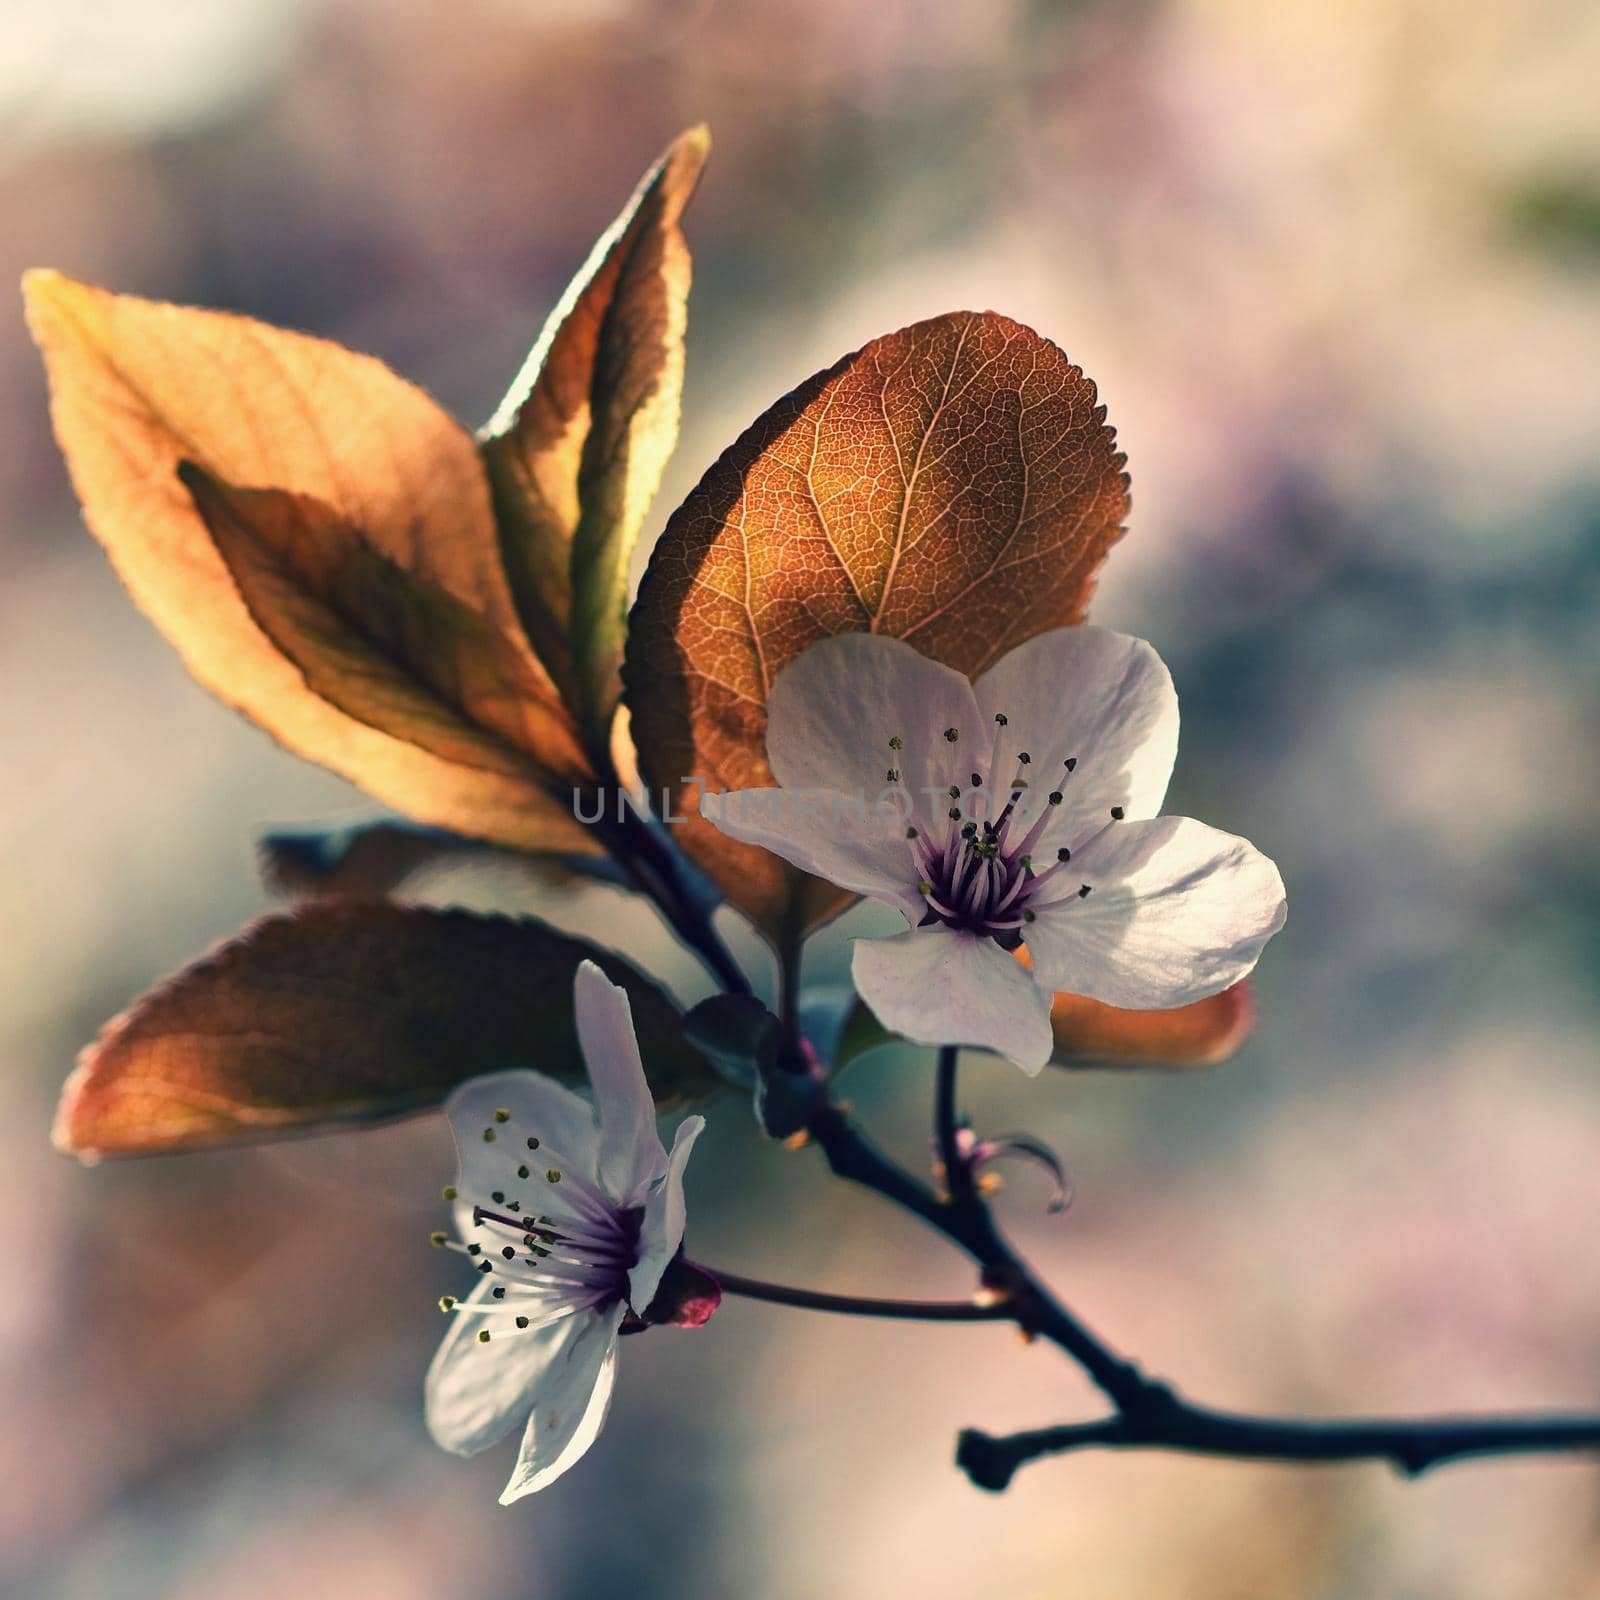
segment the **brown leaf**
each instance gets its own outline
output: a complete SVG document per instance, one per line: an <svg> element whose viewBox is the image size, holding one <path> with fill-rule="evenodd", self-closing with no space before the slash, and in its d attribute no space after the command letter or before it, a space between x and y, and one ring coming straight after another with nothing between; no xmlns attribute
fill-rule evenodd
<svg viewBox="0 0 1600 1600"><path fill-rule="evenodd" d="M1101 563L1128 509L1126 477L1093 385L1051 341L995 313L954 313L875 340L779 401L715 464L672 518L653 556L631 618L625 677L640 765L654 793L690 815L677 834L688 851L770 938L821 919L844 901L759 849L729 840L698 819L696 777L713 791L770 784L765 748L767 694L780 670L804 648L829 634L870 630L905 639L927 654L973 676L1029 636L1082 619Z"/></svg>
<svg viewBox="0 0 1600 1600"><path fill-rule="evenodd" d="M1050 1015L1055 1042L1054 1064L1071 1067L1106 1065L1202 1066L1215 1064L1231 1056L1251 1033L1254 1022L1254 1003L1249 979L1199 1001L1169 1010L1123 1010L1083 996L1056 994Z"/></svg>
<svg viewBox="0 0 1600 1600"><path fill-rule="evenodd" d="M138 604L173 642L196 678L296 752L332 768L385 802L427 822L512 845L542 846L567 818L551 803L546 786L449 761L354 719L323 699L253 621L175 469L189 459L218 479L311 497L364 534L397 568L447 592L513 639L520 629L502 570L484 473L472 439L428 397L373 360L326 342L234 316L114 295L47 271L24 280L29 322L50 374L55 429L88 521ZM549 716L539 758L551 773L571 776L577 751L552 684L540 691Z"/></svg>
<svg viewBox="0 0 1600 1600"><path fill-rule="evenodd" d="M458 1082L502 1067L529 1066L573 1084L585 1078L573 1020L572 983L579 960L592 959L629 991L648 1074L659 1103L703 1096L721 1082L682 1037L677 1010L663 991L620 957L533 920L345 901L268 917L142 998L85 1051L63 1091L53 1136L58 1149L85 1157L158 1153L270 1138L411 1113L438 1104Z"/></svg>
<svg viewBox="0 0 1600 1600"><path fill-rule="evenodd" d="M602 749L617 701L631 551L676 438L684 359L683 344L691 265L679 223L710 149L709 132L702 126L680 136L645 177L628 205L605 233L553 312L527 362L484 433L483 451L502 527L507 568L523 621L595 749Z"/></svg>
<svg viewBox="0 0 1600 1600"><path fill-rule="evenodd" d="M323 698L354 718L457 764L536 784L547 780L535 753L547 736L542 674L518 636L507 636L474 609L435 583L410 575L328 506L309 496L228 486L186 461L178 469L255 622ZM439 538L448 541L453 529L439 528Z"/></svg>

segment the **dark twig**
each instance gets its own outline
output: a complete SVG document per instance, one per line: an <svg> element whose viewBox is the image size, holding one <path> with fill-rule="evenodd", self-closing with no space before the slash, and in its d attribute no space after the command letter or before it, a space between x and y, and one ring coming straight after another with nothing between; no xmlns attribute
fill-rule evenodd
<svg viewBox="0 0 1600 1600"><path fill-rule="evenodd" d="M959 1048L945 1045L939 1050L936 1074L935 1110L935 1145L943 1172L946 1191L952 1203L965 1203L973 1188L971 1165L960 1149L957 1091Z"/></svg>
<svg viewBox="0 0 1600 1600"><path fill-rule="evenodd" d="M808 1129L836 1174L863 1185L922 1218L960 1246L979 1264L985 1286L1005 1297L1008 1315L1024 1330L1054 1343L1077 1361L1117 1409L1108 1419L998 1437L967 1429L959 1438L957 1461L977 1486L1004 1490L1018 1466L1036 1458L1082 1448L1160 1448L1216 1456L1316 1463L1385 1460L1410 1477L1441 1463L1476 1456L1600 1449L1600 1417L1535 1415L1498 1417L1312 1421L1253 1418L1193 1405L1112 1351L1051 1296L1000 1233L986 1203L973 1185L962 1198L942 1199L880 1153L836 1106L816 1114ZM937 1092L941 1109L947 1102L943 1081Z"/></svg>
<svg viewBox="0 0 1600 1600"><path fill-rule="evenodd" d="M595 828L610 854L638 888L653 901L674 931L698 956L727 993L750 994L750 982L717 931L711 915L716 903L699 889L678 850L661 825L639 813L624 799L616 821L607 816Z"/></svg>
<svg viewBox="0 0 1600 1600"><path fill-rule="evenodd" d="M997 1437L972 1429L961 1432L956 1460L978 1487L1003 1491L1018 1467L1041 1457L1089 1447L1124 1449L1157 1448L1222 1457L1320 1464L1383 1460L1404 1476L1414 1477L1438 1465L1478 1456L1544 1453L1600 1448L1600 1416L1524 1415L1398 1419L1288 1420L1250 1417L1193 1406L1170 1394L1166 1409L1137 1419L1127 1415Z"/></svg>

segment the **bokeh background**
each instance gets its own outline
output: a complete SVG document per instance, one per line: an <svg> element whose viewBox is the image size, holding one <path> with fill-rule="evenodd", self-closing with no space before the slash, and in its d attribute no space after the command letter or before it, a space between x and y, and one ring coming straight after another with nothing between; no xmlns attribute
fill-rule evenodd
<svg viewBox="0 0 1600 1600"><path fill-rule="evenodd" d="M974 1059L965 1094L986 1127L1026 1125L1063 1148L1079 1197L1059 1220L1025 1172L1002 1198L1019 1237L1093 1326L1205 1399L1304 1411L1600 1404L1597 703L1600 656L1600 12L1575 0L988 0L982 5L840 0L10 0L0 46L0 278L41 263L121 289L238 309L380 354L474 422L487 414L561 287L658 147L707 118L717 147L689 226L696 262L684 435L653 528L733 434L782 391L866 338L943 309L993 306L1048 332L1097 379L1131 459L1136 510L1101 584L1096 619L1152 637L1176 671L1187 728L1171 805L1252 837L1282 863L1292 916L1259 968L1260 1030L1237 1060L1210 1073L1046 1075ZM996 1328L902 1329L734 1303L703 1333L629 1341L612 1423L583 1467L533 1502L497 1507L510 1447L466 1463L435 1452L420 1426L420 1384L453 1263L426 1248L452 1158L440 1120L277 1148L80 1170L47 1148L51 1102L76 1048L141 988L266 907L251 848L261 828L359 816L361 799L210 702L127 601L77 517L48 430L39 368L15 313L0 319L0 1213L0 1592L26 1600L755 1595L1567 1600L1600 1595L1600 1471L1583 1461L1460 1465L1408 1486L1374 1466L1311 1470L1088 1454L1028 1468L1005 1497L979 1495L951 1466L956 1428L1032 1426L1093 1412L1094 1397L1061 1360ZM743 1271L863 1292L962 1293L965 1269L912 1225L826 1180L817 1157L762 1145L742 1105L726 1103L690 1175L694 1253ZM694 999L696 974L620 897L534 886L477 868L427 880L430 897L526 905L638 952ZM864 1062L849 1092L906 1160L926 1159L927 1063L908 1051ZM839 977L855 921L813 953L815 975Z"/></svg>

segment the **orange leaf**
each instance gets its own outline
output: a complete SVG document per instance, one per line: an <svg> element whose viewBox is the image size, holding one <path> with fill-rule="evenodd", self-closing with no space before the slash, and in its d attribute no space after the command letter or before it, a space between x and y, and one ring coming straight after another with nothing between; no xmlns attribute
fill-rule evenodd
<svg viewBox="0 0 1600 1600"><path fill-rule="evenodd" d="M185 461L178 468L255 622L325 700L359 720L457 764L539 784L545 777L533 752L546 731L539 702L544 680L527 649L439 585L412 576L324 504L308 496L232 487Z"/></svg>
<svg viewBox="0 0 1600 1600"><path fill-rule="evenodd" d="M1093 385L1051 341L995 313L955 313L873 341L778 402L713 466L670 522L653 556L632 615L625 675L640 765L653 791L690 815L677 834L687 850L768 936L782 941L840 907L844 900L757 848L733 842L698 819L696 777L713 791L771 784L765 752L766 698L779 671L809 644L834 633L871 630L907 640L925 653L973 676L1039 631L1082 620L1105 551L1120 534L1127 506L1126 477Z"/></svg>
<svg viewBox="0 0 1600 1600"><path fill-rule="evenodd" d="M679 225L709 150L709 133L701 126L680 136L645 177L628 205L605 233L555 309L515 383L484 431L483 450L503 531L507 568L524 622L594 748L602 751L617 703L631 551L676 439L684 360L683 341L692 263Z"/></svg>
<svg viewBox="0 0 1600 1600"><path fill-rule="evenodd" d="M572 1084L585 1079L573 1021L572 983L578 962L590 958L628 989L651 1086L662 1103L705 1095L721 1082L683 1038L677 1009L662 990L621 958L535 921L371 903L325 903L269 917L140 999L85 1051L63 1091L53 1136L58 1148L87 1158L167 1152L278 1137L407 1114L435 1105L460 1081L491 1070L528 1065Z"/></svg>
<svg viewBox="0 0 1600 1600"><path fill-rule="evenodd" d="M55 429L88 521L134 598L174 644L197 679L302 756L316 760L421 820L502 843L538 848L573 825L542 784L459 765L355 720L319 695L253 621L175 469L186 458L225 482L271 488L320 501L408 574L448 592L512 639L521 635L501 566L484 473L471 438L428 397L373 360L324 341L271 328L245 318L117 296L46 271L25 279L29 322L50 374ZM547 770L565 779L584 770L552 684L545 680L540 758Z"/></svg>
<svg viewBox="0 0 1600 1600"><path fill-rule="evenodd" d="M1232 1055L1247 1038L1254 1024L1254 1004L1249 980L1244 980L1217 994L1172 1010L1123 1010L1083 996L1059 993L1053 999L1051 1021L1055 1041L1054 1064L1075 1067L1109 1064L1182 1066L1215 1064Z"/></svg>

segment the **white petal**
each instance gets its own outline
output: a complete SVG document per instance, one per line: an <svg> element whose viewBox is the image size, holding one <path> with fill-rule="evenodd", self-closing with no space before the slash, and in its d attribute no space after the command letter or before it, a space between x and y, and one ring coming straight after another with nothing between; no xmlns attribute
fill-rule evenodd
<svg viewBox="0 0 1600 1600"><path fill-rule="evenodd" d="M480 1076L461 1085L447 1098L444 1109L457 1144L460 1165L455 1210L458 1230L470 1238L472 1205L486 1202L495 1189L510 1193L519 1187L517 1167L529 1161L527 1138L537 1137L542 1165L554 1164L594 1180L600 1140L593 1109L583 1098L544 1075L521 1069ZM500 1123L495 1113L509 1111L509 1120ZM486 1130L495 1133L493 1140L484 1140Z"/></svg>
<svg viewBox="0 0 1600 1600"><path fill-rule="evenodd" d="M646 1202L640 1229L638 1259L629 1274L629 1299L634 1310L642 1314L654 1297L665 1269L682 1242L686 1224L683 1174L695 1141L706 1126L703 1117L686 1117L677 1130L665 1177Z"/></svg>
<svg viewBox="0 0 1600 1600"><path fill-rule="evenodd" d="M1121 806L1129 818L1150 818L1159 812L1176 756L1179 722L1178 702L1169 673L1153 648L1138 638L1090 626L1074 626L1039 635L1006 654L974 687L984 717L1006 714L1005 773L996 775L996 786L1011 779L1016 752L1026 749L1032 757L1028 772L1040 794L1058 787L1066 797L1045 835L1043 843L1076 845L1086 830L1106 821L1113 806ZM1078 763L1069 775L1062 766L1070 756Z"/></svg>
<svg viewBox="0 0 1600 1600"><path fill-rule="evenodd" d="M1285 923L1285 890L1275 864L1246 841L1187 818L1165 817L1153 821L1113 824L1073 859L1071 883L1058 874L1067 903L1042 912L1023 932L1038 982L1049 989L1065 989L1125 1008L1164 1009L1188 1004L1229 986L1252 971L1266 942ZM1090 896L1079 900L1073 893L1080 881L1091 886Z"/></svg>
<svg viewBox="0 0 1600 1600"><path fill-rule="evenodd" d="M515 1467L499 1501L504 1505L542 1489L564 1474L586 1453L603 1427L609 1407L615 1378L617 1330L625 1308L619 1306L611 1312L591 1317L581 1335L571 1342L543 1378L525 1430Z"/></svg>
<svg viewBox="0 0 1600 1600"><path fill-rule="evenodd" d="M889 939L855 941L852 972L859 993L884 1026L924 1044L964 1044L989 1048L1006 1055L1032 1074L1048 1061L1052 1047L1048 999L1022 965L991 940L939 927L920 929Z"/></svg>
<svg viewBox="0 0 1600 1600"><path fill-rule="evenodd" d="M966 676L924 656L903 641L858 632L823 639L802 652L778 676L768 701L767 755L775 776L784 788L834 791L872 801L884 791L890 768L901 771L903 786L919 793L965 781L971 753L979 744L987 752L987 732ZM958 729L959 741L953 744L943 736L948 728Z"/></svg>
<svg viewBox="0 0 1600 1600"><path fill-rule="evenodd" d="M429 1431L440 1446L463 1455L477 1453L506 1434L526 1413L547 1372L562 1362L564 1350L591 1324L601 1320L592 1310L573 1312L553 1298L545 1321L526 1330L516 1330L513 1317L499 1310L491 1295L495 1282L487 1275L467 1300L468 1309L451 1311L449 1328L430 1365L425 1382L425 1410ZM481 1329L491 1332L488 1343L478 1341Z"/></svg>
<svg viewBox="0 0 1600 1600"><path fill-rule="evenodd" d="M917 872L907 840L907 815L888 804L882 809L834 791L770 788L704 795L700 813L731 837L766 848L798 867L854 893L870 896L903 912L910 921L919 919L924 909L915 887Z"/></svg>
<svg viewBox="0 0 1600 1600"><path fill-rule="evenodd" d="M666 1154L656 1129L656 1107L643 1068L626 990L610 982L598 966L586 959L577 970L574 1000L578 1035L594 1094L599 1122L598 1176L604 1188L621 1205L637 1203L638 1193L665 1169Z"/></svg>

